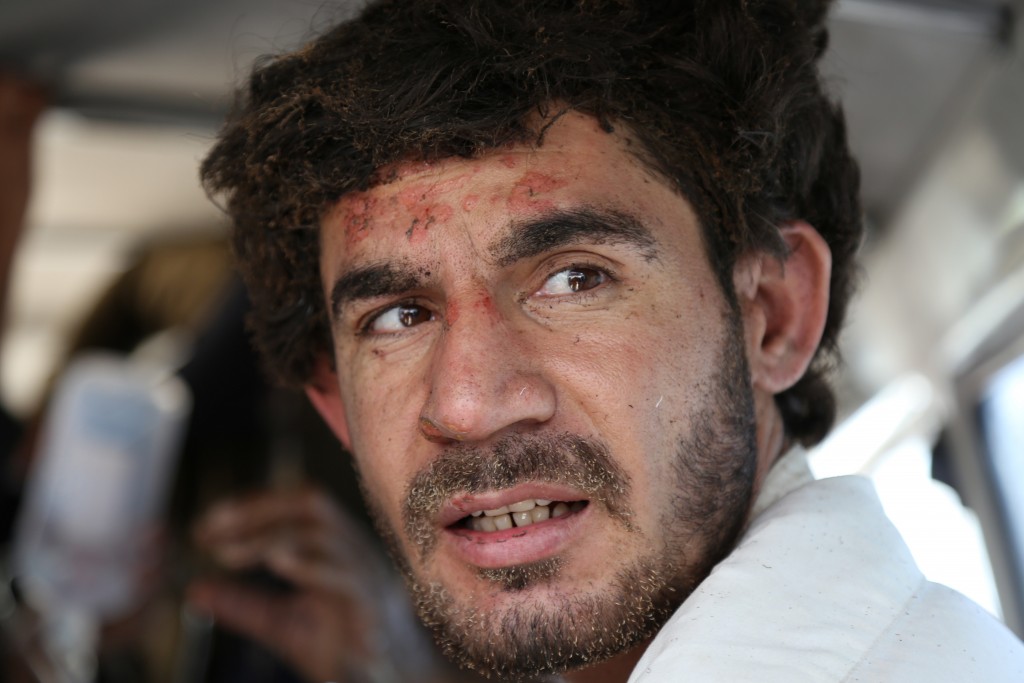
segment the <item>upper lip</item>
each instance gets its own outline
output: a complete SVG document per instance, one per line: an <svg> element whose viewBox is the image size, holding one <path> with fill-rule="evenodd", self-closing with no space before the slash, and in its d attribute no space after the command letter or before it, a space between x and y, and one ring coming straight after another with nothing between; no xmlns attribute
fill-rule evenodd
<svg viewBox="0 0 1024 683"><path fill-rule="evenodd" d="M569 503L588 499L588 496L566 485L540 482L531 482L508 489L470 494L456 494L442 506L437 519L440 527L446 527L477 511L490 510L528 499L542 499Z"/></svg>

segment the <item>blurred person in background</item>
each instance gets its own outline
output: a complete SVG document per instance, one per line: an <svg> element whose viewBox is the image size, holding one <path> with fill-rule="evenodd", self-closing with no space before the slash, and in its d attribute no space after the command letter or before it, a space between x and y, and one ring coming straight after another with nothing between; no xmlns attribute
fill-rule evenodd
<svg viewBox="0 0 1024 683"><path fill-rule="evenodd" d="M249 301L232 273L229 253L220 240L186 238L142 247L133 264L105 291L68 341L66 356L53 373L57 378L72 359L93 349L132 354L170 332L158 352L173 357L193 395L193 407L168 506L165 529L154 552L146 597L132 612L104 626L95 683L142 683L146 681L278 683L297 681L364 681L367 675L399 676L403 680L469 680L468 675L454 674L436 652L414 617L395 575L365 527L368 521L349 465L337 455L337 442L310 408L266 384L247 339L243 323ZM40 90L6 75L0 79L0 278L4 294L29 198L32 132L46 101ZM0 547L7 547L33 449L46 413L45 403L25 424L0 410L0 457L3 467L3 538ZM183 642L177 607L183 600L221 625L198 648L212 648L184 681L180 662L196 654L179 651L198 644ZM34 680L8 646L0 669L11 682Z"/></svg>
<svg viewBox="0 0 1024 683"><path fill-rule="evenodd" d="M47 103L43 91L0 70L0 327L5 322L7 298L13 259L24 224L29 199L32 170L32 142L35 125ZM0 404L0 548L10 539L12 521L20 495L23 464L15 461L14 452L21 435L21 425Z"/></svg>

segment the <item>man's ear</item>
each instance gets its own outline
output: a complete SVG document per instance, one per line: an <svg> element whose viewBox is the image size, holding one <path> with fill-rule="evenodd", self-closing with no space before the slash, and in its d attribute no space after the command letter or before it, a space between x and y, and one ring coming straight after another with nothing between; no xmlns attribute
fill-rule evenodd
<svg viewBox="0 0 1024 683"><path fill-rule="evenodd" d="M754 386L774 395L791 387L804 375L820 343L828 311L831 268L831 252L826 242L812 226L802 220L782 224L780 231L789 253L784 261L763 253L749 255L741 258L734 271L734 284L743 319L749 365Z"/></svg>
<svg viewBox="0 0 1024 683"><path fill-rule="evenodd" d="M305 385L304 390L311 403L346 449L351 450L351 442L346 417L345 408L340 393L337 376L330 363L326 357L320 356L317 361L311 382Z"/></svg>

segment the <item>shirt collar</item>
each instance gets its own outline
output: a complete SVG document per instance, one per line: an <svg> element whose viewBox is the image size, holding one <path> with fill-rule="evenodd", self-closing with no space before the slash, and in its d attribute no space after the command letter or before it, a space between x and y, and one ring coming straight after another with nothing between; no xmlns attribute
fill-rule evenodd
<svg viewBox="0 0 1024 683"><path fill-rule="evenodd" d="M778 459L770 469L751 509L751 519L755 518L780 499L798 488L814 480L808 463L806 450L799 445L792 448Z"/></svg>

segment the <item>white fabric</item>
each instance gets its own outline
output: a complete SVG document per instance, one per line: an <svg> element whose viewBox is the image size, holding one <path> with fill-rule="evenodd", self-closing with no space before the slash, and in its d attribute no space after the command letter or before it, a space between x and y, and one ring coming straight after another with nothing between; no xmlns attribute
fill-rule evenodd
<svg viewBox="0 0 1024 683"><path fill-rule="evenodd" d="M630 677L629 683L662 683L686 681L757 681L761 683L842 682L1024 682L1024 645L1008 629L975 604L950 589L927 581L914 563L899 534L886 519L870 482L858 476L812 480L802 451L788 454L772 469L754 508L754 518L735 549L680 607L652 642Z"/></svg>

